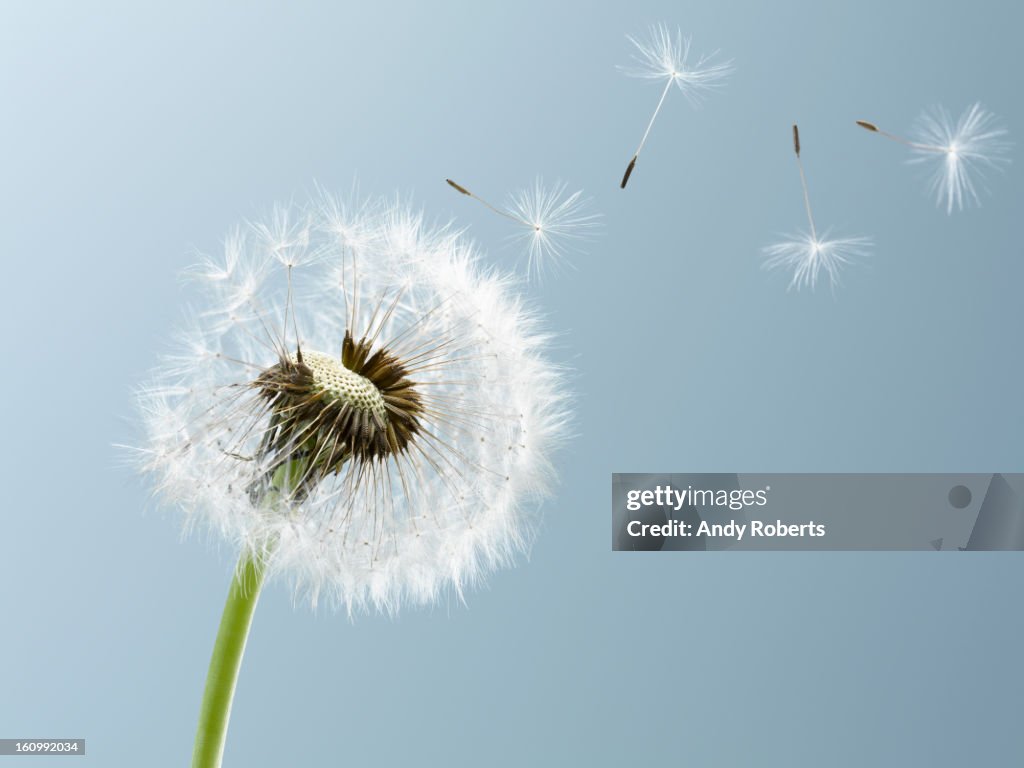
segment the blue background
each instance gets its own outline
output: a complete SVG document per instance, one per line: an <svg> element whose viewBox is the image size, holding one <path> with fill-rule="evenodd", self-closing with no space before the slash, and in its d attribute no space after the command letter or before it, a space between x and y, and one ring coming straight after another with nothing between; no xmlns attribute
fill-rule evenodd
<svg viewBox="0 0 1024 768"><path fill-rule="evenodd" d="M604 232L570 273L528 288L560 335L554 358L573 367L577 436L560 458L561 486L528 562L494 577L464 605L356 620L294 604L284 585L270 585L258 609L233 712L226 765L1010 765L1021 761L1020 714L1024 706L1020 554L794 553L638 556L610 552L609 500L612 471L1021 471L1021 163L991 179L984 207L949 216L934 206L902 148L855 128L858 117L901 132L932 103L959 112L979 100L1020 136L1023 125L1018 11L1006 3L679 2L446 4L6 3L0 13L0 227L5 325L0 563L0 736L87 738L86 764L178 766L188 763L200 692L234 557L227 546L181 535L179 520L150 498L111 444L136 440L131 394L164 347L190 294L177 277L198 250L214 251L231 225L322 186L410 196L441 221L455 216L503 267L519 263L505 222L446 187L447 176L497 200L541 175L585 189L604 218ZM660 93L659 85L622 76L631 51L626 38L661 20L694 35L694 48L735 59L736 75L698 111L671 93L626 192L617 183ZM786 293L786 275L760 271L760 248L804 223L789 130L797 120L818 221L876 241L875 253L836 292Z"/></svg>

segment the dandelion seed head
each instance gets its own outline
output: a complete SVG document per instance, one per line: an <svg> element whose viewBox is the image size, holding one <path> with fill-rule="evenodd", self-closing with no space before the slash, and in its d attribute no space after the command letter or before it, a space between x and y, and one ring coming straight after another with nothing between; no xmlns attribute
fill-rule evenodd
<svg viewBox="0 0 1024 768"><path fill-rule="evenodd" d="M977 206L981 204L978 186L983 183L986 172L1003 167L1010 162L1007 154L1012 145L1006 139L1008 132L993 114L975 103L956 120L941 106L928 110L920 116L914 128L910 145L915 156L910 161L914 163L937 163L929 180L929 189L939 207L945 207L947 214L951 214L955 208L961 210L970 205Z"/></svg>
<svg viewBox="0 0 1024 768"><path fill-rule="evenodd" d="M821 237L802 232L764 248L765 260L762 265L764 269L781 269L793 272L788 288L800 290L806 288L814 290L820 278L827 278L831 289L839 286L842 269L869 254L872 244L871 238L861 237L829 239L828 233Z"/></svg>
<svg viewBox="0 0 1024 768"><path fill-rule="evenodd" d="M734 69L731 61L715 63L717 51L711 54L698 56L695 61L691 61L691 39L682 35L681 30L671 31L666 24L658 24L651 27L645 40L627 36L636 49L632 57L637 64L619 68L628 76L674 82L693 104L699 103L707 93L721 86Z"/></svg>
<svg viewBox="0 0 1024 768"><path fill-rule="evenodd" d="M355 206L321 194L309 205L276 209L267 221L245 223L225 244L224 254L190 271L201 295L174 349L138 396L145 438L135 454L161 500L184 509L189 526L209 527L235 545L268 557L268 573L287 577L316 604L323 597L352 613L431 603L447 592L459 596L497 567L510 564L530 543L538 504L554 481L550 455L566 434L567 400L560 372L545 359L546 336L504 276L481 269L478 251L458 231L429 224L403 203L379 201Z"/></svg>

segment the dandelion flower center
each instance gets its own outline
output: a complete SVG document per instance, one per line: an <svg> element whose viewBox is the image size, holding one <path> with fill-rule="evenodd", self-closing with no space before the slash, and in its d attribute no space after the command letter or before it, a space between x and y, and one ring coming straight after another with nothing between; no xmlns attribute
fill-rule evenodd
<svg viewBox="0 0 1024 768"><path fill-rule="evenodd" d="M301 477L291 490L302 497L327 476L341 472L346 462L377 463L405 452L420 430L424 404L406 365L387 349L373 350L371 341L364 338L357 341L346 331L340 359L325 353L300 349L263 371L251 385L260 391L268 412L269 422L260 447L260 460L267 462L269 479L283 465L290 464L301 468Z"/></svg>
<svg viewBox="0 0 1024 768"><path fill-rule="evenodd" d="M327 400L333 399L337 405L367 412L382 421L387 420L387 407L382 393L371 380L346 368L340 360L324 353L313 351L304 351L301 359L311 373L314 387L322 391ZM297 357L291 362L298 363Z"/></svg>

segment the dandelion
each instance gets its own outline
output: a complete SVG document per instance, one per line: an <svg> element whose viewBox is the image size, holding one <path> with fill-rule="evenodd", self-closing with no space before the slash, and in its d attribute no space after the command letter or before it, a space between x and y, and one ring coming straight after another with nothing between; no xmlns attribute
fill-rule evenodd
<svg viewBox="0 0 1024 768"><path fill-rule="evenodd" d="M550 266L557 268L566 263L569 255L583 241L591 237L599 225L600 215L586 212L590 201L583 197L582 191L566 194L567 186L561 182L548 188L539 177L532 187L513 194L505 208L496 207L451 179L446 179L447 183L458 192L475 200L499 215L516 223L520 228L515 237L526 243L527 263L527 274L540 278Z"/></svg>
<svg viewBox="0 0 1024 768"><path fill-rule="evenodd" d="M839 284L839 274L843 267L868 254L871 246L871 239L863 237L830 239L827 231L819 236L812 213L806 177L801 158L800 137L798 127L793 124L793 141L800 177L804 204L810 231L799 233L782 242L771 245L763 249L767 257L763 265L766 269L782 268L792 270L793 274L789 287L799 289L806 287L813 289L822 275L827 276L832 289Z"/></svg>
<svg viewBox="0 0 1024 768"><path fill-rule="evenodd" d="M689 63L691 41L677 30L674 35L663 23L651 27L649 39L645 42L629 36L629 40L637 49L633 56L639 66L621 68L627 75L640 78L665 81L664 89L637 149L627 167L620 185L623 190L626 186L657 117L673 84L677 86L692 105L698 105L709 92L721 86L723 81L733 70L732 62L712 63L717 51L711 55L698 57L694 63Z"/></svg>
<svg viewBox="0 0 1024 768"><path fill-rule="evenodd" d="M393 613L403 605L428 605L447 591L459 597L494 568L508 564L531 542L533 510L552 484L551 450L564 438L568 410L560 374L544 357L545 338L534 315L512 294L506 277L481 270L477 252L456 230L428 225L422 216L395 202L352 206L323 196L307 208L276 211L269 224L245 224L227 239L224 256L192 270L205 300L182 334L182 343L139 396L147 437L137 456L161 498L187 511L190 522L206 525L242 549L208 674L193 765L219 766L233 690L255 602L265 576L286 576L315 604L324 597L351 614L365 609Z"/></svg>
<svg viewBox="0 0 1024 768"><path fill-rule="evenodd" d="M982 181L987 170L1000 169L1010 161L1005 156L1011 145L1005 138L1008 133L993 114L975 103L954 122L952 116L941 106L925 111L918 119L909 139L883 131L873 123L862 120L855 121L860 127L911 148L914 154L909 163L934 163L935 167L929 180L929 191L935 198L937 206L946 208L947 215L968 205L981 206L975 179Z"/></svg>

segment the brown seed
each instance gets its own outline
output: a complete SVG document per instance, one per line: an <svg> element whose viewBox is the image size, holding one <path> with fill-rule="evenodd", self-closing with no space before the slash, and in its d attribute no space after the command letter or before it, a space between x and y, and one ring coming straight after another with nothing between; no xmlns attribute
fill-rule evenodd
<svg viewBox="0 0 1024 768"><path fill-rule="evenodd" d="M446 182L452 187L464 195L471 196L471 193L466 189L454 181L450 179L446 179Z"/></svg>
<svg viewBox="0 0 1024 768"><path fill-rule="evenodd" d="M800 141L798 128L796 124L793 124L793 136L794 146L795 152L798 158L800 155Z"/></svg>
<svg viewBox="0 0 1024 768"><path fill-rule="evenodd" d="M636 164L638 158L635 154L629 164L625 172L620 185L620 189L625 189L627 183Z"/></svg>
<svg viewBox="0 0 1024 768"><path fill-rule="evenodd" d="M870 122L861 120L857 120L856 124L865 129L874 132L879 132L877 126Z"/></svg>

